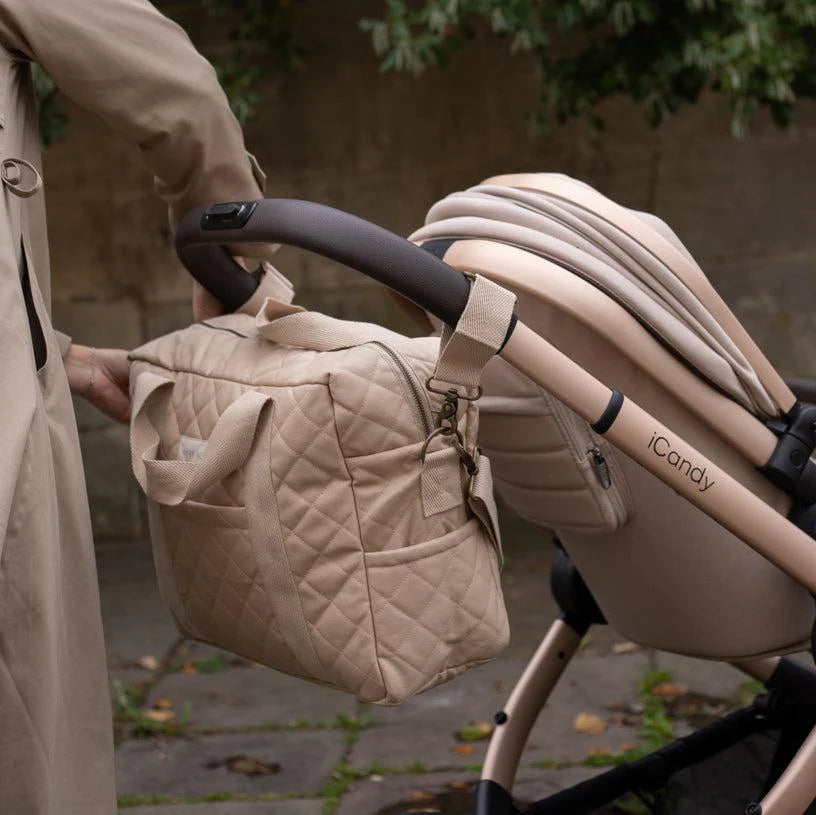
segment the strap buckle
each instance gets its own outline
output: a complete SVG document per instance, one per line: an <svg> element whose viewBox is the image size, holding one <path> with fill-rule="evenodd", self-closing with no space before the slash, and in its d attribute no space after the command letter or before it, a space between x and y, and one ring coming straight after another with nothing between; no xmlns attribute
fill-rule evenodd
<svg viewBox="0 0 816 815"><path fill-rule="evenodd" d="M471 395L466 393L461 393L453 387L445 389L436 388L431 384L434 382L442 382L442 380L437 379L433 376L429 376L425 384L427 390L433 393L445 396L450 396L456 399L461 399L467 401L476 401L480 399L483 393L483 389L481 385L477 385L475 395Z"/></svg>

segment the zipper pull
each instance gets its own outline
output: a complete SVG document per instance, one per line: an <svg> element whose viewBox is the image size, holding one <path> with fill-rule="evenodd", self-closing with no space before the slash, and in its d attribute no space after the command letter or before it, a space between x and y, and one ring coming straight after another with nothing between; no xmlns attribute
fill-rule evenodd
<svg viewBox="0 0 816 815"><path fill-rule="evenodd" d="M598 480L604 490L611 488L611 476L608 464L604 456L598 447L591 447L588 452L593 456L592 466Z"/></svg>

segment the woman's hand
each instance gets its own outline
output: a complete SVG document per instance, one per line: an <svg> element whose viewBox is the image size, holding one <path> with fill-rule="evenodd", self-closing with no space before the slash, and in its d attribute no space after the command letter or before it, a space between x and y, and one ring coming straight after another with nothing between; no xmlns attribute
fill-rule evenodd
<svg viewBox="0 0 816 815"><path fill-rule="evenodd" d="M82 396L101 411L118 422L128 424L130 417L129 383L130 367L126 350L107 348L92 348L83 345L71 344L64 358L64 362L71 390L76 395Z"/></svg>

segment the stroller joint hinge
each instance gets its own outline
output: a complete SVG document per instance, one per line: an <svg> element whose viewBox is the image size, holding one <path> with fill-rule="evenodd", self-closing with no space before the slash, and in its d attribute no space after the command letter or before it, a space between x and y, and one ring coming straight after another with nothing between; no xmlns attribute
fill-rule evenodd
<svg viewBox="0 0 816 815"><path fill-rule="evenodd" d="M768 426L779 438L775 449L767 463L761 470L766 477L778 487L796 499L800 511L816 503L816 465L811 463L810 458L816 448L816 406L807 406L797 403L783 422L776 420L769 422Z"/></svg>

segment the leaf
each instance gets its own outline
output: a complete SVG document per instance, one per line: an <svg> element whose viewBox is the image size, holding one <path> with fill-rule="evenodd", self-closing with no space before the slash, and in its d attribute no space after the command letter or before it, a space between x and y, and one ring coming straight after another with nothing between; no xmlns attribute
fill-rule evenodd
<svg viewBox="0 0 816 815"><path fill-rule="evenodd" d="M175 712L168 710L146 710L142 715L146 718L152 721L164 724L169 722L175 719Z"/></svg>
<svg viewBox="0 0 816 815"><path fill-rule="evenodd" d="M671 682L663 682L653 686L650 691L653 695L663 699L671 700L688 692L688 686L682 684Z"/></svg>
<svg viewBox="0 0 816 815"><path fill-rule="evenodd" d="M576 732L587 735L598 735L604 732L607 728L608 724L606 720L594 714L582 712L576 716L573 723L573 727Z"/></svg>
<svg viewBox="0 0 816 815"><path fill-rule="evenodd" d="M167 698L161 698L156 700L153 706L155 709L162 710L167 710L173 707L173 701Z"/></svg>
<svg viewBox="0 0 816 815"><path fill-rule="evenodd" d="M493 732L494 728L492 723L484 721L470 723L456 732L455 736L459 741L468 742L474 742L489 739Z"/></svg>
<svg viewBox="0 0 816 815"><path fill-rule="evenodd" d="M604 747L600 747L598 748L593 748L588 751L588 755L595 757L606 756L610 756L614 754L614 752L612 749Z"/></svg>
<svg viewBox="0 0 816 815"><path fill-rule="evenodd" d="M612 647L612 652L615 654L628 654L642 650L642 646L632 641L625 641L623 642L615 643Z"/></svg>
<svg viewBox="0 0 816 815"><path fill-rule="evenodd" d="M279 772L281 768L278 762L266 763L250 756L241 754L227 758L224 763L229 771L249 776L273 775Z"/></svg>
<svg viewBox="0 0 816 815"><path fill-rule="evenodd" d="M452 752L457 753L455 754L466 756L471 755L476 752L476 748L468 745L457 745L452 748Z"/></svg>
<svg viewBox="0 0 816 815"><path fill-rule="evenodd" d="M160 662L155 656L149 655L144 655L137 660L137 664L142 668L149 671L156 671L160 666Z"/></svg>
<svg viewBox="0 0 816 815"><path fill-rule="evenodd" d="M415 803L423 803L432 801L434 799L434 795L426 791L413 789L406 792L410 800Z"/></svg>

